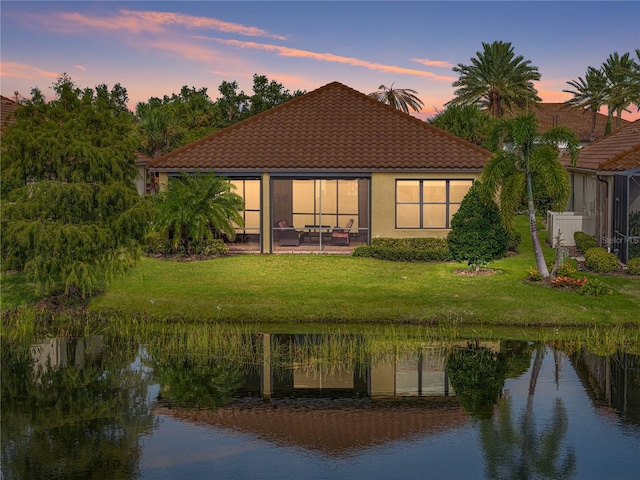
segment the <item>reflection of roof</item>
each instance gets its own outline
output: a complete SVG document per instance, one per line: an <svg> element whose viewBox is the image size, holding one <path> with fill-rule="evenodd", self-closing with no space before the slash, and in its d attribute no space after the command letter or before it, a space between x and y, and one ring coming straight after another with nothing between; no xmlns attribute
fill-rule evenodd
<svg viewBox="0 0 640 480"><path fill-rule="evenodd" d="M409 169L417 170L434 169L460 170L481 169L490 156L490 152L367 96L338 82L333 82L157 158L148 165L152 168L181 169L249 170L259 171L284 169L288 170L315 169L338 171L371 171Z"/></svg>
<svg viewBox="0 0 640 480"><path fill-rule="evenodd" d="M564 103L541 103L534 106L531 110L535 114L541 128L544 130L561 125L565 125L575 132L581 142L590 142L604 137L605 129L607 120L607 116L599 113L596 114L596 124L595 137L591 139L591 130L593 118L593 112L582 108L575 108ZM622 118L621 124L622 128L630 122ZM611 123L615 124L616 119L614 118Z"/></svg>
<svg viewBox="0 0 640 480"><path fill-rule="evenodd" d="M588 145L580 151L577 168L583 169L605 171L625 171L640 167L640 120L637 120L617 130L610 135ZM569 157L565 155L561 160L565 165L569 165Z"/></svg>
<svg viewBox="0 0 640 480"><path fill-rule="evenodd" d="M220 408L216 410L205 410L178 408L158 408L156 413L200 424L206 424L245 433L277 444L303 448L336 457L350 456L364 449L395 441L406 441L416 437L433 435L464 426L469 418L454 397L430 397L404 402L382 403L372 403L368 400L294 400L273 400L265 404L260 398L254 402Z"/></svg>

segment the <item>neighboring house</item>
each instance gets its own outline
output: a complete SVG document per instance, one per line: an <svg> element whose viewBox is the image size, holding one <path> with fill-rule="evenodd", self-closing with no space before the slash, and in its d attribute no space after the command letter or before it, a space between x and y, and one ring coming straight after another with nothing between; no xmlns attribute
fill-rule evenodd
<svg viewBox="0 0 640 480"><path fill-rule="evenodd" d="M208 136L149 162L149 172L156 177L161 189L165 189L170 178L184 172L211 172L230 178L245 199L245 229L239 232L243 241L253 242L264 253L270 253L279 247L279 236L285 229L303 235L299 244L322 247L330 243L332 227L350 225L348 244L367 243L373 237L445 237L449 230L451 217L489 158L490 152L380 102L337 82L334 82Z"/></svg>
<svg viewBox="0 0 640 480"><path fill-rule="evenodd" d="M539 125L542 131L562 125L566 126L576 133L580 142L583 147L595 140L601 139L605 136L605 132L607 120L607 115L596 113L596 128L593 137L591 132L593 119L593 112L582 108L576 108L564 103L540 103L531 108L531 112L535 114ZM630 122L626 120L622 120L622 127L627 126ZM612 122L614 127L616 119L613 117ZM523 112L515 112L512 115L518 114Z"/></svg>
<svg viewBox="0 0 640 480"><path fill-rule="evenodd" d="M617 130L611 135L594 142L581 150L576 167L571 167L568 156L563 156L561 160L566 166L571 175L572 195L567 210L572 215L565 215L570 223L575 223L577 227L563 226L562 222L552 227L554 236L560 228L565 245L573 245L573 231L578 230L594 235L599 245L608 248L617 254L622 262L627 262L631 258L640 257L640 119Z"/></svg>
<svg viewBox="0 0 640 480"><path fill-rule="evenodd" d="M135 182L137 190L140 195L143 195L150 192L152 186L148 184L148 176L147 165L153 158L149 156L140 152L136 152L136 157L135 164L138 170L138 174L136 177Z"/></svg>
<svg viewBox="0 0 640 480"><path fill-rule="evenodd" d="M19 108L19 104L13 100L4 96L0 96L0 135L3 135L6 127L14 122L13 113Z"/></svg>

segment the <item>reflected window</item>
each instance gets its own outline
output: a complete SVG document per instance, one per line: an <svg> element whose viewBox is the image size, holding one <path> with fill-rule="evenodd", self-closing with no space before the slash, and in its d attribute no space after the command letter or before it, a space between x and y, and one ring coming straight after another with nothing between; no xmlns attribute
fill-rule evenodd
<svg viewBox="0 0 640 480"><path fill-rule="evenodd" d="M236 187L233 191L244 199L245 205L245 209L243 212L244 228L241 228L236 225L236 234L245 234L258 235L260 232L260 180L256 179L233 179L229 181Z"/></svg>

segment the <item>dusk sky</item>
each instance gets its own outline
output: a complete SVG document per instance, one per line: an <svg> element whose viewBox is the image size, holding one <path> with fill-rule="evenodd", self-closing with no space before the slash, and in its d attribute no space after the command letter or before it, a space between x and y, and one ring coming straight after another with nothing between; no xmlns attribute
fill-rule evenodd
<svg viewBox="0 0 640 480"><path fill-rule="evenodd" d="M538 68L543 79L535 85L544 102L562 102L571 97L561 90L570 88L566 82L584 76L588 66L600 67L611 53L634 53L640 46L640 1L534 1L420 1L398 2L370 1L342 2L155 1L47 2L1 1L1 94L12 99L15 91L28 98L33 87L38 87L48 98L52 98L51 84L65 71L79 87L121 84L128 92L132 111L138 102L179 92L182 86L205 88L213 101L219 97L218 87L223 80L236 81L245 93L251 94L254 72L282 83L286 89L310 91L336 80L366 94L383 85L415 89L426 106L418 116L427 119L453 97L452 82L458 78L451 68L459 63L468 64L485 43L499 40L512 43L514 50ZM635 106L626 119L640 118Z"/></svg>

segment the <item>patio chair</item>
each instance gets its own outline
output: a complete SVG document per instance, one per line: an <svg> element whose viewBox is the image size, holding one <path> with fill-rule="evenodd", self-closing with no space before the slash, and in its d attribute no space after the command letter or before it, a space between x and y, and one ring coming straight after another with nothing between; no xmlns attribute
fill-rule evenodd
<svg viewBox="0 0 640 480"><path fill-rule="evenodd" d="M277 222L277 226L283 230L277 230L279 239L279 245L282 246L296 246L296 247L300 245L300 232L289 226L287 220L284 219Z"/></svg>
<svg viewBox="0 0 640 480"><path fill-rule="evenodd" d="M351 227L353 226L354 220L352 217L347 223L344 228L337 227L333 229L331 233L332 245L337 245L348 246L350 241L349 234Z"/></svg>

